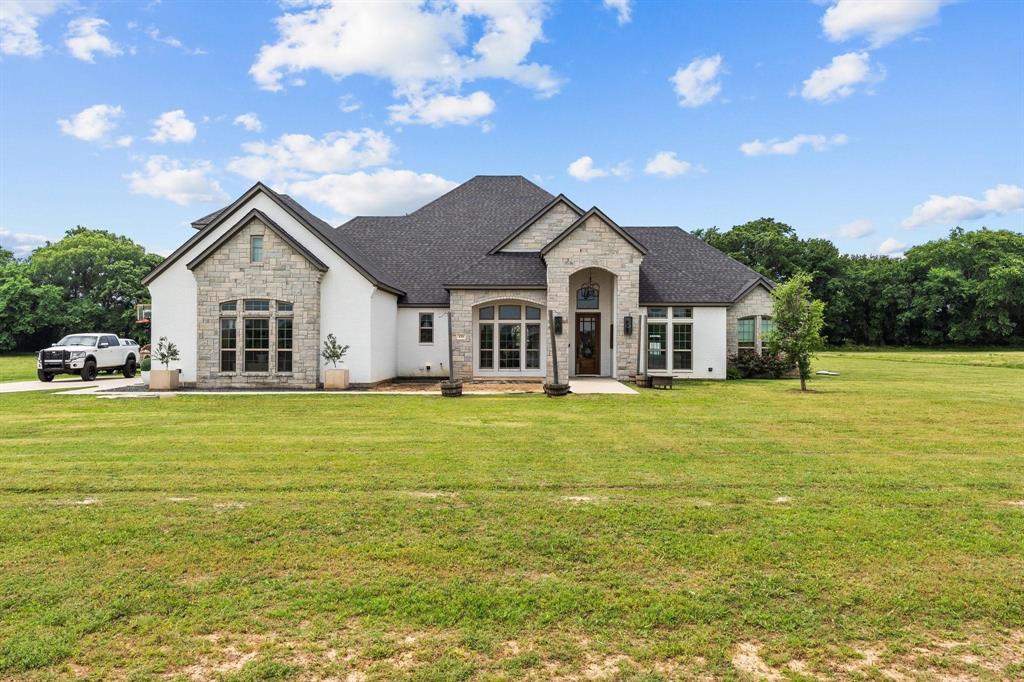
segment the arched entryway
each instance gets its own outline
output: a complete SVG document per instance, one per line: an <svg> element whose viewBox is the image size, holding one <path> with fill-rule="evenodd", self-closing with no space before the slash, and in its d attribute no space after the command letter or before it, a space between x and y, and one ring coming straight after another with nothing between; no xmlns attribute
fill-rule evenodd
<svg viewBox="0 0 1024 682"><path fill-rule="evenodd" d="M609 271L599 267L588 267L574 272L569 279L569 297L570 311L569 343L570 376L612 376L615 362L615 344L616 276Z"/></svg>

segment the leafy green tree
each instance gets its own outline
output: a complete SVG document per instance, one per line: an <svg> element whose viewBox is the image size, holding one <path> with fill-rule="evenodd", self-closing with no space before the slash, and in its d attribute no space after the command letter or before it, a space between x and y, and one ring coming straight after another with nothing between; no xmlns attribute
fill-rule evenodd
<svg viewBox="0 0 1024 682"><path fill-rule="evenodd" d="M773 314L774 328L767 338L769 348L772 353L782 353L788 361L796 365L800 376L801 391L807 391L806 382L810 375L812 355L825 345L821 333L824 322L824 303L812 297L810 289L811 276L806 273L798 273L773 290L774 310Z"/></svg>
<svg viewBox="0 0 1024 682"><path fill-rule="evenodd" d="M134 306L149 299L148 290L141 283L142 277L163 260L161 256L147 253L144 248L126 237L117 235L105 230L95 230L79 226L71 230L59 241L37 249L28 260L28 276L37 287L53 286L61 290L64 307L60 330L65 332L87 330L108 331L124 336L139 337L140 328L134 324Z"/></svg>

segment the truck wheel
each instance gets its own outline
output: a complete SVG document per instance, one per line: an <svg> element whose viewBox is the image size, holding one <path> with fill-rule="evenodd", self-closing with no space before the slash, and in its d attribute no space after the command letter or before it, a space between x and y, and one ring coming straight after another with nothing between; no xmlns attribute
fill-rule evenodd
<svg viewBox="0 0 1024 682"><path fill-rule="evenodd" d="M91 381L95 380L97 373L96 364L94 360L87 360L84 365L80 373L80 376L83 381Z"/></svg>
<svg viewBox="0 0 1024 682"><path fill-rule="evenodd" d="M53 375L45 372L42 370L37 370L37 377L39 381L46 382L51 382L53 379Z"/></svg>
<svg viewBox="0 0 1024 682"><path fill-rule="evenodd" d="M133 378L136 373L136 362L134 357L130 357L124 366L122 373L125 378Z"/></svg>

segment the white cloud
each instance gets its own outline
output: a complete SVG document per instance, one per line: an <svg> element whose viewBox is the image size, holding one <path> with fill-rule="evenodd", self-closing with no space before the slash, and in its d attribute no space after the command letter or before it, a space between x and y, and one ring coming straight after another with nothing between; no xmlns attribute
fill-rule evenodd
<svg viewBox="0 0 1024 682"><path fill-rule="evenodd" d="M941 5L948 4L948 0L837 0L826 11L821 21L826 36L833 41L840 42L864 34L873 48L880 47L936 21Z"/></svg>
<svg viewBox="0 0 1024 682"><path fill-rule="evenodd" d="M875 233L875 230L872 221L865 219L858 219L838 227L834 232L835 236L846 238L857 239L869 236Z"/></svg>
<svg viewBox="0 0 1024 682"><path fill-rule="evenodd" d="M123 50L100 31L109 25L107 21L94 17L79 17L69 22L65 44L71 54L76 58L94 64L94 55L98 53L107 56L118 56L123 54Z"/></svg>
<svg viewBox="0 0 1024 682"><path fill-rule="evenodd" d="M159 143L173 142L184 143L191 142L196 136L197 132L195 124L187 118L184 110L179 109L161 114L154 122L154 126L149 140Z"/></svg>
<svg viewBox="0 0 1024 682"><path fill-rule="evenodd" d="M417 95L410 97L407 103L388 106L391 121L395 123L431 125L435 127L451 124L467 125L491 114L495 108L494 100L484 91L477 91L468 96L454 95L438 95L426 98Z"/></svg>
<svg viewBox="0 0 1024 682"><path fill-rule="evenodd" d="M229 198L217 181L209 177L214 168L209 161L199 160L186 166L179 161L170 159L165 156L158 155L148 157L142 171L136 171L124 176L130 183L130 192L168 200L181 205L203 202L223 201Z"/></svg>
<svg viewBox="0 0 1024 682"><path fill-rule="evenodd" d="M903 249L908 245L892 238L888 238L879 245L878 254L896 257L903 257Z"/></svg>
<svg viewBox="0 0 1024 682"><path fill-rule="evenodd" d="M313 174L343 172L355 169L383 165L389 162L396 148L389 137L382 132L366 128L358 131L338 131L329 133L319 139L303 134L283 134L274 143L252 142L243 144L242 149L249 155L232 159L227 166L229 170L250 179L268 182L281 182L287 180L309 180Z"/></svg>
<svg viewBox="0 0 1024 682"><path fill-rule="evenodd" d="M191 55L197 56L207 54L206 50L199 48L190 48L184 45L181 40L175 37L162 35L158 28L150 26L145 32L148 37L157 42L173 47Z"/></svg>
<svg viewBox="0 0 1024 682"><path fill-rule="evenodd" d="M287 185L287 191L291 194L309 199L328 206L343 215L394 215L403 214L415 209L455 187L456 183L436 175L405 170L380 169L369 173L362 171L349 174L327 174L315 179L296 182Z"/></svg>
<svg viewBox="0 0 1024 682"><path fill-rule="evenodd" d="M134 137L125 135L117 138L115 142L116 145L122 147L129 147L133 143Z"/></svg>
<svg viewBox="0 0 1024 682"><path fill-rule="evenodd" d="M46 236L37 234L20 232L14 232L4 228L0 228L0 246L13 252L16 257L22 258L28 256L35 249L43 245L50 239Z"/></svg>
<svg viewBox="0 0 1024 682"><path fill-rule="evenodd" d="M233 122L236 125L242 126L246 130L252 132L260 132L262 129L262 123L257 115L253 111L236 116Z"/></svg>
<svg viewBox="0 0 1024 682"><path fill-rule="evenodd" d="M631 21L631 0L603 0L603 4L606 9L612 10L617 13L617 20L619 25L623 25Z"/></svg>
<svg viewBox="0 0 1024 682"><path fill-rule="evenodd" d="M263 45L249 73L260 87L271 91L281 90L286 76L315 69L339 80L359 73L391 81L395 96L404 101L416 97L429 100L439 95L458 95L463 84L484 78L504 79L530 89L542 97L557 94L563 82L549 66L527 61L533 45L543 39L543 22L547 14L547 5L539 0L514 3L479 0L416 3L404 2L354 3L320 0L297 0L289 4L298 9L276 19L279 41Z"/></svg>
<svg viewBox="0 0 1024 682"><path fill-rule="evenodd" d="M787 155L796 155L805 145L819 152L827 150L835 146L844 144L849 140L845 134L836 134L829 137L821 134L799 134L787 140L782 140L775 138L764 141L757 139L740 145L740 151L749 156L757 156L770 154Z"/></svg>
<svg viewBox="0 0 1024 682"><path fill-rule="evenodd" d="M884 68L880 66L873 70L870 61L870 53L861 51L848 53L834 57L828 66L817 69L803 82L802 95L805 99L827 102L847 97L856 92L856 86L863 83L874 83L883 80L885 76Z"/></svg>
<svg viewBox="0 0 1024 682"><path fill-rule="evenodd" d="M610 175L614 176L623 177L629 175L629 167L626 162L622 162L609 169L598 168L594 166L594 160L589 156L582 156L570 164L567 169L569 174L578 180L586 182L597 178L606 177Z"/></svg>
<svg viewBox="0 0 1024 682"><path fill-rule="evenodd" d="M653 158L649 159L643 171L649 175L662 175L667 177L671 177L687 173L693 167L689 162L678 160L675 152L664 151L660 151Z"/></svg>
<svg viewBox="0 0 1024 682"><path fill-rule="evenodd" d="M979 219L989 215L1001 215L1024 208L1024 188L1014 185L1000 184L986 191L982 199L958 195L947 196L931 195L928 200L914 207L911 215L900 223L905 228L912 229L928 223L954 223Z"/></svg>
<svg viewBox="0 0 1024 682"><path fill-rule="evenodd" d="M362 103L351 94L347 94L339 98L339 109L344 113L351 113L361 109Z"/></svg>
<svg viewBox="0 0 1024 682"><path fill-rule="evenodd" d="M81 140L93 142L102 140L117 127L117 121L123 114L122 107L103 104L98 104L86 108L69 119L63 119L56 121L63 133Z"/></svg>
<svg viewBox="0 0 1024 682"><path fill-rule="evenodd" d="M680 67L670 79L679 98L679 105L685 107L697 107L711 102L721 92L721 85L718 79L723 72L722 58L719 54L712 57L694 59L685 67Z"/></svg>
<svg viewBox="0 0 1024 682"><path fill-rule="evenodd" d="M65 0L4 0L0 5L0 53L14 55L35 57L41 55L45 48L39 39L38 32L39 23L62 7L68 4Z"/></svg>

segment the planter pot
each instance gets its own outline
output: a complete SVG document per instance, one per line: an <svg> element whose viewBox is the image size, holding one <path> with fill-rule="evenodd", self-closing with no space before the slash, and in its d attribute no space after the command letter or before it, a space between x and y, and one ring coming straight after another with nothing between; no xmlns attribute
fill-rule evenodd
<svg viewBox="0 0 1024 682"><path fill-rule="evenodd" d="M144 384L149 385L150 383L150 371L142 371L141 374L141 378Z"/></svg>
<svg viewBox="0 0 1024 682"><path fill-rule="evenodd" d="M441 383L442 396L447 397L458 397L462 395L463 389L463 385L461 381L454 381L446 380Z"/></svg>
<svg viewBox="0 0 1024 682"><path fill-rule="evenodd" d="M346 390L349 386L349 370L344 368L333 368L325 370L324 386L325 390Z"/></svg>
<svg viewBox="0 0 1024 682"><path fill-rule="evenodd" d="M176 390L179 388L180 374L178 370L150 370L149 390Z"/></svg>
<svg viewBox="0 0 1024 682"><path fill-rule="evenodd" d="M635 377L635 382L638 387L649 388L651 384L650 381L650 377L644 374L637 374Z"/></svg>
<svg viewBox="0 0 1024 682"><path fill-rule="evenodd" d="M543 387L546 395L550 397L561 397L567 395L569 392L569 386L568 382L563 384L544 384Z"/></svg>

